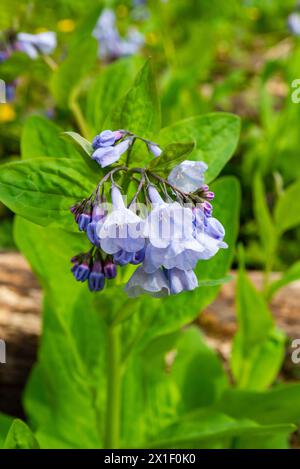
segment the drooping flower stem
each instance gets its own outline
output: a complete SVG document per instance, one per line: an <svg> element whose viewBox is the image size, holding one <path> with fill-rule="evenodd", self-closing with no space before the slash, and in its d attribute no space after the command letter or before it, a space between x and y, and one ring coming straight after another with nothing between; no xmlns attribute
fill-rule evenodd
<svg viewBox="0 0 300 469"><path fill-rule="evenodd" d="M106 435L105 448L110 449L115 449L120 448L120 432L121 410L121 383L122 375L120 341L120 331L118 325L110 325L108 331L108 362L107 385L107 404L106 427Z"/></svg>

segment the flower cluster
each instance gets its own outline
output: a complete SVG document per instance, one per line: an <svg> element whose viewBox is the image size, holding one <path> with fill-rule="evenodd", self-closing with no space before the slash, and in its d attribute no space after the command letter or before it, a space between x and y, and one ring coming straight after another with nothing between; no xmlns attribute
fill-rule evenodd
<svg viewBox="0 0 300 469"><path fill-rule="evenodd" d="M190 161L183 161L171 171L167 179L148 168L131 168L125 165L116 165L104 175L91 196L74 205L71 209L80 230L85 232L93 246L92 250L86 254L81 254L72 259L73 264L72 271L76 279L83 282L87 280L90 290L97 291L104 287L105 279L115 278L118 266L137 265L136 269L127 283L125 289L130 298L145 293L158 297L195 289L199 284L194 270L198 262L213 257L219 249L228 247L224 241L225 231L221 223L212 216L213 208L211 202L215 195L204 182L204 176L207 166L204 162ZM162 154L161 148L156 144L124 130L111 131L105 130L94 138L92 145L95 152L90 156L103 167L113 164L140 138L155 158ZM136 185L132 199L128 204L116 180L117 176L121 182L124 178Z"/></svg>
<svg viewBox="0 0 300 469"><path fill-rule="evenodd" d="M93 31L93 35L97 40L99 44L99 55L102 60L111 61L121 57L130 56L136 54L144 44L144 37L134 28L129 29L127 36L124 38L120 36L116 23L116 17L114 11L106 7L102 12Z"/></svg>

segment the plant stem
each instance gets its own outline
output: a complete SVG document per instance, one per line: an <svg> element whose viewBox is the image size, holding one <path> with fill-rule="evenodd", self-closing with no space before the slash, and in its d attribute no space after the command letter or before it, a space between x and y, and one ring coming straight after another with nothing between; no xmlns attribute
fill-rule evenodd
<svg viewBox="0 0 300 469"><path fill-rule="evenodd" d="M84 118L80 107L75 97L72 97L70 103L70 108L74 116L78 126L81 133L86 139L90 139L90 132L86 122Z"/></svg>
<svg viewBox="0 0 300 469"><path fill-rule="evenodd" d="M107 393L107 407L106 430L106 449L115 449L119 448L120 432L121 390L121 353L120 348L119 325L110 325L108 332L108 370Z"/></svg>

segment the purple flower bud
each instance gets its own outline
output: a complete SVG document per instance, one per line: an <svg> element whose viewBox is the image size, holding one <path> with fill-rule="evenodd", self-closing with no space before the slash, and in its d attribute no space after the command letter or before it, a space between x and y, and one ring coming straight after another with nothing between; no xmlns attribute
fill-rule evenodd
<svg viewBox="0 0 300 469"><path fill-rule="evenodd" d="M148 149L155 157L159 157L161 155L162 151L162 150L158 145L150 143L147 144Z"/></svg>
<svg viewBox="0 0 300 469"><path fill-rule="evenodd" d="M105 282L105 278L102 267L102 264L100 260L96 260L93 265L93 267L88 279L88 284L90 291L100 291L104 288Z"/></svg>
<svg viewBox="0 0 300 469"><path fill-rule="evenodd" d="M214 192L210 191L209 191L205 193L205 198L208 200L213 200L215 196Z"/></svg>
<svg viewBox="0 0 300 469"><path fill-rule="evenodd" d="M116 139L115 133L113 131L109 130L104 130L106 131L103 131L93 139L92 145L95 150L102 147L106 147L111 146L115 143Z"/></svg>
<svg viewBox="0 0 300 469"><path fill-rule="evenodd" d="M89 276L90 272L90 270L88 264L85 262L84 262L80 264L75 264L71 270L76 280L82 282L86 281Z"/></svg>
<svg viewBox="0 0 300 469"><path fill-rule="evenodd" d="M91 221L91 215L90 215L87 213L83 213L79 215L78 220L78 226L80 231L86 231L88 225Z"/></svg>
<svg viewBox="0 0 300 469"><path fill-rule="evenodd" d="M201 190L204 192L207 192L209 190L209 186L206 184L205 184L201 186Z"/></svg>
<svg viewBox="0 0 300 469"><path fill-rule="evenodd" d="M212 214L213 207L212 206L208 201L206 201L202 204L204 212L207 217L210 217Z"/></svg>
<svg viewBox="0 0 300 469"><path fill-rule="evenodd" d="M132 259L131 264L136 265L142 263L145 257L145 248L143 248L143 249L134 253Z"/></svg>
<svg viewBox="0 0 300 469"><path fill-rule="evenodd" d="M103 269L105 276L108 279L112 279L116 277L117 273L117 271L115 263L111 260L110 261L109 259L105 261Z"/></svg>

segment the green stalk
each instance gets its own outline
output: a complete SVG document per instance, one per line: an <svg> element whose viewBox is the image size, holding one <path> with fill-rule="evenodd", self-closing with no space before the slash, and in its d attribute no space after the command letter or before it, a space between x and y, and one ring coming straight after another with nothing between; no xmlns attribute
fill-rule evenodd
<svg viewBox="0 0 300 469"><path fill-rule="evenodd" d="M108 353L107 398L106 434L105 449L116 449L120 448L120 416L121 408L121 378L122 372L121 365L120 334L118 325L110 325L108 332Z"/></svg>

